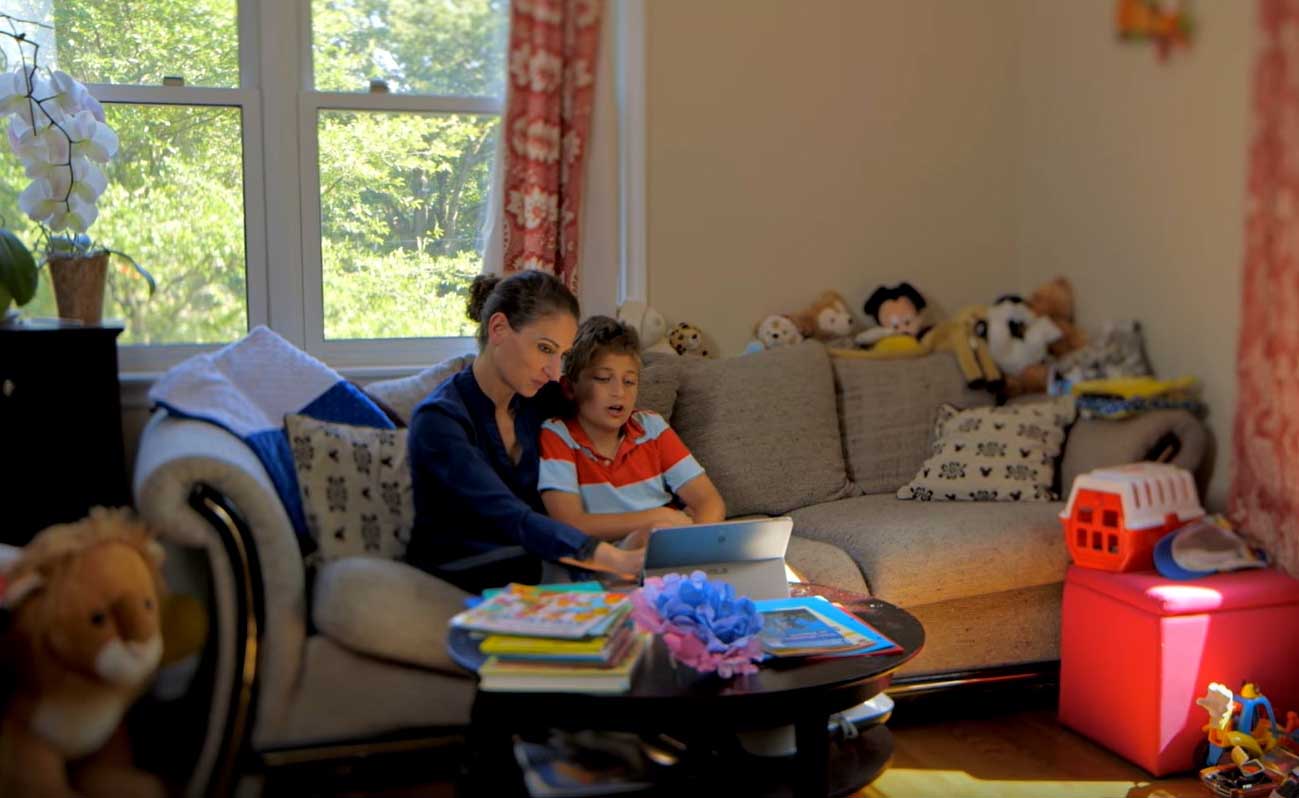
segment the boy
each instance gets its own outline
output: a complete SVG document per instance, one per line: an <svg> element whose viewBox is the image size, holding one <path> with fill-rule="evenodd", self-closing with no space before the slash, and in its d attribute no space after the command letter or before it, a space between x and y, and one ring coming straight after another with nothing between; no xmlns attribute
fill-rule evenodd
<svg viewBox="0 0 1299 798"><path fill-rule="evenodd" d="M726 514L723 500L702 468L659 414L635 408L641 362L636 331L607 316L594 316L581 323L573 348L565 358L562 384L565 394L575 401L575 414L567 418L554 418L544 422L540 434L540 472L538 488L548 514L601 541L616 542L636 532L638 538L651 528L722 521Z"/></svg>

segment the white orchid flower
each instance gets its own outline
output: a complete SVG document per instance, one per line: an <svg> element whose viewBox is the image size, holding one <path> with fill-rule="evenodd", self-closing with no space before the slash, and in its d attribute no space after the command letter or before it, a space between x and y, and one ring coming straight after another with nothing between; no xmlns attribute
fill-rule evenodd
<svg viewBox="0 0 1299 798"><path fill-rule="evenodd" d="M117 151L119 144L118 137L110 127L96 120L91 111L83 110L67 120L63 126L73 141L72 152L102 163L107 163Z"/></svg>
<svg viewBox="0 0 1299 798"><path fill-rule="evenodd" d="M35 150L37 158L53 164L66 163L70 158L72 145L62 131L52 125L47 125L37 135L38 144Z"/></svg>
<svg viewBox="0 0 1299 798"><path fill-rule="evenodd" d="M96 202L100 195L106 190L108 183L107 178L99 167L87 159L81 157L77 157L72 159L72 195L92 204Z"/></svg>
<svg viewBox="0 0 1299 798"><path fill-rule="evenodd" d="M98 215L97 206L92 202L87 202L74 194L69 200L67 212L63 219L65 226L83 234L96 219ZM51 224L54 229L60 229ZM61 208L66 206L60 205Z"/></svg>
<svg viewBox="0 0 1299 798"><path fill-rule="evenodd" d="M85 86L64 72L60 71L54 71L51 76L50 87L53 93L52 102L44 104L45 109L49 109L51 105L55 105L68 115L72 115L86 108L85 98L90 96Z"/></svg>
<svg viewBox="0 0 1299 798"><path fill-rule="evenodd" d="M0 116L15 113L23 106L27 105L28 101L26 89L26 83L22 75L21 67L14 71L0 74Z"/></svg>
<svg viewBox="0 0 1299 798"><path fill-rule="evenodd" d="M46 179L42 178L33 181L19 196L19 207L35 222L46 223L57 212L64 208L64 204L55 198L51 185Z"/></svg>

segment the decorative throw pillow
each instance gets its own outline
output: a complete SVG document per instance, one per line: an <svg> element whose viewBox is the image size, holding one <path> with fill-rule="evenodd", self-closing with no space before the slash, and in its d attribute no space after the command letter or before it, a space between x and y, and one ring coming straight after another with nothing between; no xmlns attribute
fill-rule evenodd
<svg viewBox="0 0 1299 798"><path fill-rule="evenodd" d="M1065 397L1055 400L1006 406L958 410L950 405L940 406L935 424L931 453L913 480L898 490L897 498L927 501L1048 501L1058 499L1053 489L1055 462L1063 447L1067 428L1077 416L1073 398Z"/></svg>
<svg viewBox="0 0 1299 798"><path fill-rule="evenodd" d="M413 524L414 514L411 476L407 461L407 431L361 427L323 422L304 415L286 415L285 426L290 441L308 530L317 547L317 556L322 562L348 556L366 555L398 559L404 555Z"/></svg>

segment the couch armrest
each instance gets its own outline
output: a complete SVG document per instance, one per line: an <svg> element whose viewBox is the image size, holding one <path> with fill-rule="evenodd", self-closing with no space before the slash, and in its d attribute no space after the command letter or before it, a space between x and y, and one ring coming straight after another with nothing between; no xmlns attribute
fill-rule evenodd
<svg viewBox="0 0 1299 798"><path fill-rule="evenodd" d="M1154 459L1163 455L1163 460L1196 473L1206 452L1207 432L1203 424L1192 414L1183 410L1157 410L1122 420L1083 419L1077 422L1069 433L1061 465L1061 488L1066 495L1076 476L1096 468Z"/></svg>
<svg viewBox="0 0 1299 798"><path fill-rule="evenodd" d="M447 649L447 635L452 617L464 609L470 594L440 579L404 563L373 557L347 557L327 563L318 571L313 588L312 616L318 630L340 644L360 653L383 659L422 666L456 676L469 677L468 673L451 659Z"/></svg>
<svg viewBox="0 0 1299 798"><path fill-rule="evenodd" d="M169 417L161 411L152 418L142 434L134 473L134 492L137 509L167 543L204 549L212 567L216 602L214 623L219 647L217 659L218 688L235 684L245 664L234 661L240 645L236 635L243 598L238 593L244 569L248 571L249 587L262 611L261 629L275 629L274 634L258 636L255 649L256 701L252 739L254 745L281 724L301 665L305 634L304 566L292 527L266 472L254 453L239 439L213 424ZM219 507L203 513L203 504L192 497L203 488L228 500L246 528L239 534L218 526L212 519L224 513Z"/></svg>

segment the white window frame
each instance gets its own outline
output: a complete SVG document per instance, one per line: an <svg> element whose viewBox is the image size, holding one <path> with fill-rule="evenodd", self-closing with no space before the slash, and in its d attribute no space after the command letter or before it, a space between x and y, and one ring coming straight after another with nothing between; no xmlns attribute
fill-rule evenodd
<svg viewBox="0 0 1299 798"><path fill-rule="evenodd" d="M240 1L237 12L237 28L240 39L239 58L239 88L195 86L158 86L92 83L87 85L89 92L102 102L110 104L212 106L237 108L241 115L244 192L244 219L247 317L249 328L269 322L269 304L267 294L266 226L259 221L265 217L265 201L261 118L262 100L259 85L259 34L254 4ZM124 373L157 373L194 354L215 349L215 344L156 344L152 345L123 345L119 347L119 368Z"/></svg>
<svg viewBox="0 0 1299 798"><path fill-rule="evenodd" d="M504 114L503 98L326 92L315 91L312 65L311 0L238 0L239 88L89 84L90 93L106 103L228 106L240 108L242 119L247 310L249 328L265 324L291 342L349 376L365 379L406 373L474 349L473 337L329 341L324 338L317 116L320 110L387 111L426 113ZM618 301L647 298L645 183L644 0L609 0L609 21L616 25L619 183ZM159 344L119 346L119 364L125 380L147 380L188 357L220 347L216 344Z"/></svg>

